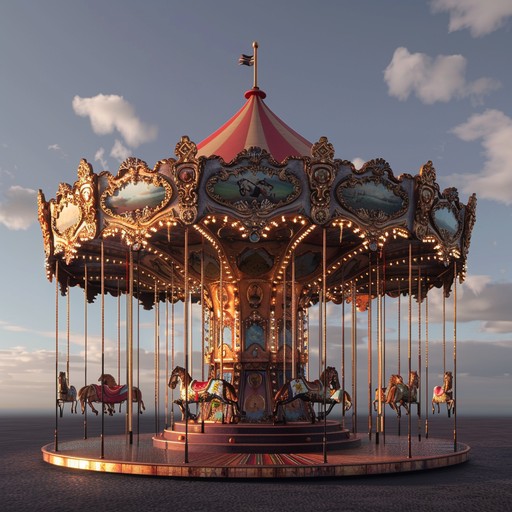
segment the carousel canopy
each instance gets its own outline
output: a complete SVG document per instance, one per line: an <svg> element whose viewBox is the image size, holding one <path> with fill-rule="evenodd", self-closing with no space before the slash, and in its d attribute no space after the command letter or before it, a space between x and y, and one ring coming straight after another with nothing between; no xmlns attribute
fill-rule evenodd
<svg viewBox="0 0 512 512"><path fill-rule="evenodd" d="M214 155L222 157L226 163L230 161L243 150L253 147L257 147L265 150L273 156L275 160L281 161L290 156L300 157L310 155L312 144L287 125L269 109L263 100L267 96L263 91L256 87L244 93L247 100L245 104L235 115L216 131L197 145L198 156L209 156Z"/></svg>
<svg viewBox="0 0 512 512"><path fill-rule="evenodd" d="M69 286L86 287L89 301L103 291L116 295L132 290L148 308L171 293L178 300L182 300L186 282L195 290L202 281L213 290L220 283L234 283L232 303L241 304L243 318L254 308L248 298L255 284L262 289L264 300L257 304L260 310L276 307L279 282L294 280L300 308L315 303L325 282L327 298L338 303L357 294L363 303L380 293L396 296L405 292L422 299L431 287L443 287L447 294L456 276L463 281L476 208L476 197L473 193L466 205L460 201L456 188L439 189L433 164L427 161L417 175L405 174L396 177L386 160L376 158L357 169L350 161L337 159L332 144L323 136L313 145L281 121L264 103L265 94L255 84L245 95L248 101L226 124L198 145L184 135L175 147L175 157L161 158L151 170L144 161L131 157L121 164L115 176L106 171L96 174L87 160L81 160L74 185L61 183L55 199L48 200L39 192L39 219L43 233L48 279L57 278L63 288Z"/></svg>

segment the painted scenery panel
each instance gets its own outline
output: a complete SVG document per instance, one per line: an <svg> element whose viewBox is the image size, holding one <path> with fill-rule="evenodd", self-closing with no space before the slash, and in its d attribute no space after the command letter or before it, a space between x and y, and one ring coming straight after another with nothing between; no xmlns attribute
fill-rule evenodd
<svg viewBox="0 0 512 512"><path fill-rule="evenodd" d="M207 184L207 191L209 196L215 201L228 206L234 206L240 203L244 203L257 206L264 202L277 206L289 203L298 197L300 193L300 188L298 180L293 175L288 175L286 180L282 179L277 175L267 171L248 171L231 173L224 179L217 176L210 179Z"/></svg>
<svg viewBox="0 0 512 512"><path fill-rule="evenodd" d="M448 232L452 236L456 235L458 231L459 227L459 223L457 217L451 209L447 207L443 207L436 210L433 215L434 215L435 224L439 230Z"/></svg>
<svg viewBox="0 0 512 512"><path fill-rule="evenodd" d="M395 215L403 209L404 205L404 197L401 197L388 188L385 184L372 181L357 182L352 186L343 186L339 188L338 194L343 203L349 208L353 210L359 210L361 209L382 211L389 216Z"/></svg>
<svg viewBox="0 0 512 512"><path fill-rule="evenodd" d="M79 207L75 204L71 203L66 203L62 208L58 214L58 216L55 221L55 225L56 229L60 234L64 234L68 229L74 226L78 225L81 219L81 212Z"/></svg>
<svg viewBox="0 0 512 512"><path fill-rule="evenodd" d="M116 190L113 195L106 197L105 202L108 209L114 214L121 215L127 212L138 210L143 210L147 208L153 209L159 206L166 198L166 189L162 186L156 186L152 183L144 182L138 182L136 183L130 182Z"/></svg>

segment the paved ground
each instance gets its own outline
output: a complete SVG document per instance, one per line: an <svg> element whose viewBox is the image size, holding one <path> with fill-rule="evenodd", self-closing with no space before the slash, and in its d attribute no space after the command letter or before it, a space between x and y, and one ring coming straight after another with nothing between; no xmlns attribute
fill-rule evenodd
<svg viewBox="0 0 512 512"><path fill-rule="evenodd" d="M346 479L224 481L220 480L189 480L120 475L77 471L56 467L43 462L40 449L53 440L55 419L50 417L16 416L1 415L0 420L0 509L6 512L45 511L137 511L257 511L370 511L374 512L397 511L501 511L510 509L512 502L512 418L457 418L457 440L471 445L470 461L458 466L425 472ZM82 438L82 415L71 416L67 410L63 419L59 421L59 436L61 440ZM453 435L453 422L444 416L429 419L429 436L451 439ZM158 431L164 426L146 415L140 424L140 432ZM88 436L99 435L100 418L89 418ZM106 419L106 434L118 432L120 420ZM363 431L367 420L362 420L359 432ZM391 418L386 420L391 431L393 423Z"/></svg>

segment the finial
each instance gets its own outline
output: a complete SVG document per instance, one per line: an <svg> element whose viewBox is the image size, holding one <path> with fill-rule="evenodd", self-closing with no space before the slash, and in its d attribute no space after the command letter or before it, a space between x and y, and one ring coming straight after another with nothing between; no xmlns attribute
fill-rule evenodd
<svg viewBox="0 0 512 512"><path fill-rule="evenodd" d="M257 80L257 56L258 42L254 41L252 45L253 47L253 55L248 55L242 54L239 59L239 64L242 65L253 66L254 68L253 89L258 89Z"/></svg>
<svg viewBox="0 0 512 512"><path fill-rule="evenodd" d="M253 88L257 89L258 87L258 83L257 85L258 78L257 74L258 68L257 51L259 46L257 41L254 41L252 45L254 50L254 69L253 84Z"/></svg>

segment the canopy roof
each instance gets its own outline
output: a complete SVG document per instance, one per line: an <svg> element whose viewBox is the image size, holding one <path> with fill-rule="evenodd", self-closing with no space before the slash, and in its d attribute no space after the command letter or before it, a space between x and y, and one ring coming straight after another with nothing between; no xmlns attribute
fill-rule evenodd
<svg viewBox="0 0 512 512"><path fill-rule="evenodd" d="M239 154L242 150L257 147L265 150L272 155L275 160L281 161L288 157L310 156L312 144L286 124L270 110L263 100L266 96L265 92L256 87L244 93L247 100L245 104L235 115L216 131L197 145L198 151L198 156L209 156L214 155L222 157L225 162L229 162Z"/></svg>

